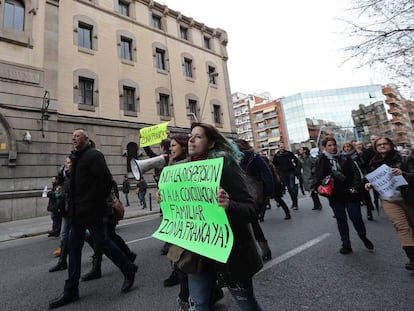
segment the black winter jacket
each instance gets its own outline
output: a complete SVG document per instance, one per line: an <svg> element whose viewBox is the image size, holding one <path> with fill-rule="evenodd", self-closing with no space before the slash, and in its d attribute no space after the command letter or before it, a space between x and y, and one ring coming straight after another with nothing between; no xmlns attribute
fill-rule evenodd
<svg viewBox="0 0 414 311"><path fill-rule="evenodd" d="M361 176L357 168L351 158L345 155L341 154L338 159L341 168L341 172L345 177L344 181L334 176L334 189L333 196L330 198L335 201L345 202L350 201L359 201L360 199L359 194L352 194L349 189L354 189L358 191L362 186ZM332 166L330 161L326 155L323 154L319 156L316 165L314 186L313 184L312 189L317 189L318 186L321 185L323 179L328 175L332 174Z"/></svg>
<svg viewBox="0 0 414 311"><path fill-rule="evenodd" d="M228 260L226 264L219 263L207 258L203 257L207 265L209 263L214 265L216 270L219 274L220 280L228 284L234 284L252 277L256 273L264 266L256 247L256 243L253 237L250 223L257 219L254 201L246 187L242 171L238 165L234 161L225 159L220 184L223 189L229 194L230 200L229 207L226 212L230 226L233 232L234 240L233 246Z"/></svg>
<svg viewBox="0 0 414 311"><path fill-rule="evenodd" d="M70 185L70 199L69 214L73 223L80 224L92 224L101 221L106 211L106 199L110 193L112 182L112 177L103 155L100 151L88 145L83 148L72 153L72 169Z"/></svg>
<svg viewBox="0 0 414 311"><path fill-rule="evenodd" d="M293 172L297 174L298 159L295 156L292 152L286 150L282 153L283 152L277 152L274 156L272 161L277 171L280 175L281 176L286 176Z"/></svg>
<svg viewBox="0 0 414 311"><path fill-rule="evenodd" d="M227 282L236 282L244 280L251 277L261 269L263 264L256 247L256 243L250 229L250 222L255 221L257 216L253 199L248 192L241 171L234 162L228 163L225 162L222 175L221 185L229 195L230 199L230 204L227 212L227 216L234 235L234 242L233 247L224 271L228 273L225 277Z"/></svg>
<svg viewBox="0 0 414 311"><path fill-rule="evenodd" d="M411 155L405 159L402 164L403 177L407 180L409 186L405 186L401 189L404 200L406 204L412 207L414 207L414 155Z"/></svg>

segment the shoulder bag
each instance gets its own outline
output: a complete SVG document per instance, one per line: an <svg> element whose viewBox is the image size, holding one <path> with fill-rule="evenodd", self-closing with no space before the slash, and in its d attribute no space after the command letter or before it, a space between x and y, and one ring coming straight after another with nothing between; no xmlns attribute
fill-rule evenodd
<svg viewBox="0 0 414 311"><path fill-rule="evenodd" d="M334 179L330 174L323 179L321 184L317 189L318 194L322 196L329 197L330 197L333 195L334 187Z"/></svg>
<svg viewBox="0 0 414 311"><path fill-rule="evenodd" d="M111 193L112 199L112 207L115 218L118 221L123 219L124 218L125 210L122 202L116 197L114 193Z"/></svg>

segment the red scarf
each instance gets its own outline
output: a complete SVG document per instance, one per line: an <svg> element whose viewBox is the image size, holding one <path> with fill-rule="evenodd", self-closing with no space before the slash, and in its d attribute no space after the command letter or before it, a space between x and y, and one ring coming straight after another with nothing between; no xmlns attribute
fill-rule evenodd
<svg viewBox="0 0 414 311"><path fill-rule="evenodd" d="M199 156L194 156L192 157L192 161L204 160L208 158L208 153L204 153L206 154L203 154Z"/></svg>

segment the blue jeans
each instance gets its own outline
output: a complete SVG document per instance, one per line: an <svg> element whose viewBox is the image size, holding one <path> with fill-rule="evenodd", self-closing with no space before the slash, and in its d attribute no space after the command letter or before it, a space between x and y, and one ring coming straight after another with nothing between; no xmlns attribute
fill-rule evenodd
<svg viewBox="0 0 414 311"><path fill-rule="evenodd" d="M215 297L214 297L216 282L215 273L211 270L200 273L188 274L188 283L191 300L194 302L196 311L211 311L215 301ZM254 295L252 279L251 278L243 282L239 282L238 286L234 288L229 288L229 290L241 311L260 311L262 310L257 301Z"/></svg>
<svg viewBox="0 0 414 311"><path fill-rule="evenodd" d="M200 273L188 274L188 280L189 292L191 299L194 303L197 311L211 311L214 301L213 293L213 289L215 285L216 280L214 271L210 270L205 272Z"/></svg>
<svg viewBox="0 0 414 311"><path fill-rule="evenodd" d="M286 175L281 177L283 183L287 188L293 204L293 206L297 206L298 198L298 186L299 185L295 184L295 172L292 171Z"/></svg>
<svg viewBox="0 0 414 311"><path fill-rule="evenodd" d="M52 232L55 233L59 233L60 235L61 228L62 216L61 216L55 212L52 211L51 213L52 227Z"/></svg>
<svg viewBox="0 0 414 311"><path fill-rule="evenodd" d="M245 311L260 311L263 309L259 305L255 297L253 289L253 282L251 278L243 282L239 282L238 287L230 287L228 288L233 297L238 305L240 310Z"/></svg>
<svg viewBox="0 0 414 311"><path fill-rule="evenodd" d="M126 206L129 206L130 205L129 200L129 193L124 193L125 200L126 202Z"/></svg>
<svg viewBox="0 0 414 311"><path fill-rule="evenodd" d="M365 225L362 218L361 212L360 201L351 201L345 202L330 200L329 202L331 207L333 210L337 223L339 233L341 237L343 247L351 247L349 235L349 228L347 220L347 213L358 235L362 239L366 239L366 230Z"/></svg>
<svg viewBox="0 0 414 311"><path fill-rule="evenodd" d="M79 280L81 272L81 264L82 250L84 243L86 230L88 229L93 240L95 253L104 253L124 274L128 273L134 269L134 266L125 254L109 239L107 239L104 233L104 226L103 222L99 222L99 223L87 225L71 224L68 243L69 259L68 278L65 282L64 293L69 295L78 293Z"/></svg>
<svg viewBox="0 0 414 311"><path fill-rule="evenodd" d="M146 191L139 191L138 194L138 198L140 202L140 203L143 207L144 208L146 207L146 203L145 199Z"/></svg>
<svg viewBox="0 0 414 311"><path fill-rule="evenodd" d="M61 227L60 238L62 242L68 241L67 240L69 235L69 231L70 227L69 220L66 216L62 217L62 222Z"/></svg>

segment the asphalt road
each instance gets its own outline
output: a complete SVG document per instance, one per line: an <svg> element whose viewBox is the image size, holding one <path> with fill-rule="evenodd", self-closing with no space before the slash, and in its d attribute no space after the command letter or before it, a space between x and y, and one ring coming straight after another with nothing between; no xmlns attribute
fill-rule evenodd
<svg viewBox="0 0 414 311"><path fill-rule="evenodd" d="M312 211L310 198L300 195L299 211L292 211L292 220L284 220L283 211L272 202L272 209L268 210L262 226L272 250L273 258L254 278L256 296L264 310L330 310L335 311L350 310L391 311L414 310L414 273L404 269L405 257L393 228L384 214L375 215L375 221L366 222L369 237L376 247L372 253L367 250L351 228L351 239L354 252L348 256L339 254L340 243L335 221L325 199L321 199L325 208L321 211ZM98 280L80 283L81 300L58 310L80 310L97 311L114 310L165 311L175 310L178 287L164 288L162 282L172 270L166 257L159 254L163 242L150 237L162 219L157 214L123 221L117 229L138 256L136 262L139 266L136 282L131 292L124 294L120 293L123 277L119 270L105 257L103 264L103 277ZM51 253L60 241L55 238L48 238L44 235L0 243L0 310L46 310L50 299L57 297L62 291L67 271L49 273L48 269L57 262ZM217 306L216 310L238 310L229 293L225 291L225 297ZM83 254L83 274L90 269L92 251L89 246L85 246Z"/></svg>

